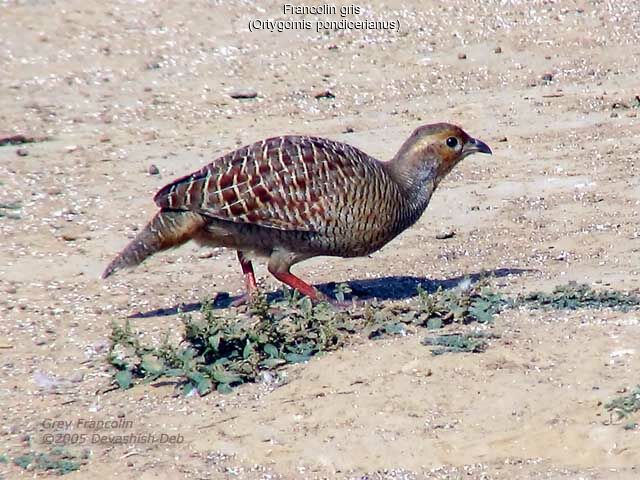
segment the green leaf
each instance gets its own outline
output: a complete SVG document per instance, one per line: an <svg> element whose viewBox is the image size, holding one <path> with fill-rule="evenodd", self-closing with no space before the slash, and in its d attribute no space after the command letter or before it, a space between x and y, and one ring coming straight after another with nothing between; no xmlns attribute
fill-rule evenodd
<svg viewBox="0 0 640 480"><path fill-rule="evenodd" d="M254 352L254 349L250 340L247 340L245 346L243 350L243 359L245 360L249 358Z"/></svg>
<svg viewBox="0 0 640 480"><path fill-rule="evenodd" d="M152 358L146 358L141 362L140 367L144 372L146 376L155 377L163 374L165 367L163 362L155 358L151 357Z"/></svg>
<svg viewBox="0 0 640 480"><path fill-rule="evenodd" d="M178 355L178 357L181 361L185 363L189 363L194 357L196 352L193 348L185 348L185 349L181 351Z"/></svg>
<svg viewBox="0 0 640 480"><path fill-rule="evenodd" d="M196 388L196 386L191 382L187 382L183 385L182 390L182 392L184 396L189 396Z"/></svg>
<svg viewBox="0 0 640 480"><path fill-rule="evenodd" d="M295 353L288 353L284 355L284 359L288 362L293 363L302 363L308 361L311 357L308 355L299 354Z"/></svg>
<svg viewBox="0 0 640 480"><path fill-rule="evenodd" d="M335 289L334 289L336 297L336 299L340 302L344 302L345 300L345 293L351 293L352 289L346 283L342 283L337 285L336 285Z"/></svg>
<svg viewBox="0 0 640 480"><path fill-rule="evenodd" d="M128 365L127 361L125 359L121 358L114 352L113 352L109 355L108 360L111 365L115 367L119 370L123 370L127 369Z"/></svg>
<svg viewBox="0 0 640 480"><path fill-rule="evenodd" d="M164 371L164 375L168 377L180 377L185 375L185 373L184 369L176 368L172 368L174 369L168 369Z"/></svg>
<svg viewBox="0 0 640 480"><path fill-rule="evenodd" d="M212 376L215 381L221 384L225 384L240 383L242 382L242 377L236 374L226 371L217 370L212 372Z"/></svg>
<svg viewBox="0 0 640 480"><path fill-rule="evenodd" d="M227 394L231 393L233 389L232 389L231 385L230 385L226 383L219 383L216 388L217 392L218 392L222 394Z"/></svg>
<svg viewBox="0 0 640 480"><path fill-rule="evenodd" d="M14 459L14 463L18 466L26 470L29 466L35 459L33 454L25 454Z"/></svg>
<svg viewBox="0 0 640 480"><path fill-rule="evenodd" d="M428 329L433 330L442 328L443 324L442 318L438 317L434 317L436 318L431 318L427 321L427 325L426 325Z"/></svg>
<svg viewBox="0 0 640 480"><path fill-rule="evenodd" d="M274 368L281 365L286 363L287 362L283 359L277 358L268 358L262 361L261 361L259 365L260 365L267 368Z"/></svg>
<svg viewBox="0 0 640 480"><path fill-rule="evenodd" d="M313 309L313 305L311 299L308 297L304 297L300 302L300 307L303 313L308 316L312 313Z"/></svg>
<svg viewBox="0 0 640 480"><path fill-rule="evenodd" d="M272 344L269 343L264 345L263 350L270 358L274 358L274 359L279 357L279 352L277 348L277 347Z"/></svg>
<svg viewBox="0 0 640 480"><path fill-rule="evenodd" d="M390 335L392 335L396 334L402 335L406 333L406 330L404 324L400 323L387 323L385 326L385 332Z"/></svg>
<svg viewBox="0 0 640 480"><path fill-rule="evenodd" d="M128 370L124 370L117 372L114 378L117 384L120 389L128 389L132 387L133 381L131 372Z"/></svg>
<svg viewBox="0 0 640 480"><path fill-rule="evenodd" d="M208 342L209 346L213 349L214 352L218 352L221 338L221 334L219 333L208 337Z"/></svg>
<svg viewBox="0 0 640 480"><path fill-rule="evenodd" d="M400 320L402 323L409 324L415 322L418 317L418 312L414 311L411 311L406 313L402 316Z"/></svg>
<svg viewBox="0 0 640 480"><path fill-rule="evenodd" d="M485 306L481 305L476 305L469 308L469 313L474 319L480 323L490 323L493 319L493 314L487 310Z"/></svg>
<svg viewBox="0 0 640 480"><path fill-rule="evenodd" d="M210 379L204 375L200 373L191 373L187 376L195 386L198 392L201 396L206 394L210 392L212 387L212 383Z"/></svg>

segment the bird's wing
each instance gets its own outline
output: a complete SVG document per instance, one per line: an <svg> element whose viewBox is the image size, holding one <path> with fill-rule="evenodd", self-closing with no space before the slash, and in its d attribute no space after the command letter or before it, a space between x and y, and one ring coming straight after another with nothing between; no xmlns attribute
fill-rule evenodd
<svg viewBox="0 0 640 480"><path fill-rule="evenodd" d="M240 223L249 223L282 230L311 231L321 230L339 221L341 201L349 200L345 196L352 193L354 177L365 175L372 159L358 149L342 143L314 137L287 136L268 139L239 149L217 159L200 170L177 180L161 189L153 199L160 208L194 211L213 218Z"/></svg>

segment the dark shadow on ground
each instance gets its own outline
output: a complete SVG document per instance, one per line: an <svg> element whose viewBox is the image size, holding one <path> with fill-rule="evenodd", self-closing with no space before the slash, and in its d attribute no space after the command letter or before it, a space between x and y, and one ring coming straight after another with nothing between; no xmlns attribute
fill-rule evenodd
<svg viewBox="0 0 640 480"><path fill-rule="evenodd" d="M353 291L345 296L345 300L356 298L360 300L400 300L407 299L417 296L417 289L419 285L428 292L434 292L440 289L444 290L454 288L464 280L468 280L471 284L476 283L484 278L501 278L513 275L516 276L537 271L530 269L518 269L503 268L492 270L487 270L467 275L443 279L431 279L423 277L407 276L392 276L374 279L363 279L344 282ZM145 318L174 315L180 312L190 312L200 310L202 303L196 302L192 303L177 305L173 307L140 312L130 315L129 318ZM221 292L216 295L213 304L213 308L227 308L238 297L233 297L227 292ZM337 283L331 282L315 285L316 288L329 297L334 298ZM267 297L270 302L282 298L282 291L268 292Z"/></svg>

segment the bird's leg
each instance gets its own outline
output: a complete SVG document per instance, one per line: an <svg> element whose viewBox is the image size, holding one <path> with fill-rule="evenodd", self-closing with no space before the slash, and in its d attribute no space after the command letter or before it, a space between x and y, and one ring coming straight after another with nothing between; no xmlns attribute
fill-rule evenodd
<svg viewBox="0 0 640 480"><path fill-rule="evenodd" d="M255 292L257 292L257 285L253 268L251 261L246 257L242 251L238 250L237 255L244 276L246 292L237 299L232 302L231 306L236 307L247 303Z"/></svg>
<svg viewBox="0 0 640 480"><path fill-rule="evenodd" d="M315 288L289 272L279 272L275 271L271 272L278 280L284 283L292 288L297 290L301 293L316 301L320 300L322 297L321 295Z"/></svg>
<svg viewBox="0 0 640 480"><path fill-rule="evenodd" d="M291 266L309 257L300 256L292 252L281 250L274 250L271 255L267 266L270 273L278 280L292 288L297 290L304 295L315 301L323 300L325 297L313 287L291 273L290 270Z"/></svg>
<svg viewBox="0 0 640 480"><path fill-rule="evenodd" d="M245 280L246 293L253 294L257 289L257 285L253 268L251 261L247 259L242 251L237 251L237 256L241 266Z"/></svg>

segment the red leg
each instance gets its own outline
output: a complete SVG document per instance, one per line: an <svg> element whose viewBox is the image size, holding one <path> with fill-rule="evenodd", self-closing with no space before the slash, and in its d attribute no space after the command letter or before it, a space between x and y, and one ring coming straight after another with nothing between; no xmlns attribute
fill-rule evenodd
<svg viewBox="0 0 640 480"><path fill-rule="evenodd" d="M257 290L257 285L254 272L251 261L247 259L242 251L237 251L237 256L241 266L245 280L246 293L250 296L252 294Z"/></svg>
<svg viewBox="0 0 640 480"><path fill-rule="evenodd" d="M320 300L320 294L315 288L289 272L271 272L274 276L276 278L292 288L297 290L303 294L307 296L313 300Z"/></svg>

